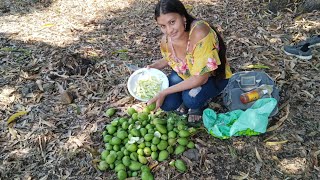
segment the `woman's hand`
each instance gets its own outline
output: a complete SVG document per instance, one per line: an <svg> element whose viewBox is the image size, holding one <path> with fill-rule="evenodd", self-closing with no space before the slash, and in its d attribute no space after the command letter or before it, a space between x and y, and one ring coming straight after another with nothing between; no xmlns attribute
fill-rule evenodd
<svg viewBox="0 0 320 180"><path fill-rule="evenodd" d="M158 60L152 64L145 66L145 68L149 68L147 69L152 68L159 69L160 70L166 67L167 65L168 67L168 63L165 59L161 59L159 60Z"/></svg>
<svg viewBox="0 0 320 180"><path fill-rule="evenodd" d="M147 65L145 68L149 69L154 67L151 65Z"/></svg>
<svg viewBox="0 0 320 180"><path fill-rule="evenodd" d="M149 105L155 102L156 103L156 107L155 110L157 110L162 105L164 100L166 96L166 95L163 91L159 93L154 97L147 102L148 106Z"/></svg>

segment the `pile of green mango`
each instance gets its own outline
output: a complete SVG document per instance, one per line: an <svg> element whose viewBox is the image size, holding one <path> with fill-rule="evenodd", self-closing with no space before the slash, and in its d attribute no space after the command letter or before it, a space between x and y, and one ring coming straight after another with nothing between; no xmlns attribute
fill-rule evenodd
<svg viewBox="0 0 320 180"><path fill-rule="evenodd" d="M154 179L153 175L148 165L151 161L163 162L169 159L174 159L181 155L185 150L194 148L195 144L190 140L190 136L196 132L196 128L188 128L185 116L180 116L174 113L166 113L162 111L152 112L155 108L155 104L152 104L145 107L141 112L137 112L134 108L130 107L127 110L127 115L120 117L114 117L117 109L111 108L106 111L106 116L114 119L108 124L107 124L103 133L103 140L105 144L105 148L101 153L101 160L98 167L102 171L110 169L116 171L118 179L122 180L131 177L141 177L142 180L150 180ZM183 172L187 171L187 167L184 161L176 159L173 164L179 172Z"/></svg>

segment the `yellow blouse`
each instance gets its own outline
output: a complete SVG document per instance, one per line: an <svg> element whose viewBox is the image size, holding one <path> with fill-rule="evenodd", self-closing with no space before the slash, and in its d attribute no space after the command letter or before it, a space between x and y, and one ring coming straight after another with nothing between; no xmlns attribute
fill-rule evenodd
<svg viewBox="0 0 320 180"><path fill-rule="evenodd" d="M195 26L201 23L206 24L210 29L209 33L202 39L197 42L194 47L191 51L187 50L186 58L181 60L181 59L175 57L174 50L172 45L173 44L168 45L168 39L165 46L160 46L161 53L164 59L168 62L169 66L171 66L173 70L177 72L182 79L186 79L194 75L202 75L209 72L212 72L217 69L219 64L221 64L218 53L219 46L219 42L216 34L214 30L210 26L207 22L200 20L202 21L196 21L192 27L189 33L189 38ZM227 80L232 76L232 72L231 72L229 63L226 61L225 70ZM167 49L171 45L171 52Z"/></svg>

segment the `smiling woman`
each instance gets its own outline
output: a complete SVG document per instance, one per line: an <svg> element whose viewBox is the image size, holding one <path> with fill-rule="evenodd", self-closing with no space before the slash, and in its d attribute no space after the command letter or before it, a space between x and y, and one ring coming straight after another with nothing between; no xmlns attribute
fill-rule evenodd
<svg viewBox="0 0 320 180"><path fill-rule="evenodd" d="M160 48L163 58L148 66L150 68L162 69L167 66L171 67L172 71L168 78L170 87L162 91L147 103L151 103L156 102L157 108L161 107L164 111L182 110L184 113L188 111L190 123L199 122L203 111L210 99L216 97L223 90L232 74L229 66L226 60L226 47L221 37L216 30L205 21L196 19L189 14L183 4L178 0L161 0L156 4L155 11L155 19L159 27L163 34L160 45Z"/></svg>

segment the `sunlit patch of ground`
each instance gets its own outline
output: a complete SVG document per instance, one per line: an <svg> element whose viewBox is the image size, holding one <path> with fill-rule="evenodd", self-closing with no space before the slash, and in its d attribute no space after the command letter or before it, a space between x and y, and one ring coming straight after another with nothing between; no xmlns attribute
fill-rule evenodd
<svg viewBox="0 0 320 180"><path fill-rule="evenodd" d="M56 0L49 7L39 10L35 9L35 8L26 14L11 14L5 15L0 18L0 33L7 34L10 38L27 42L38 41L47 43L51 45L63 46L80 41L79 35L94 31L96 27L89 26L91 22L97 22L106 18L112 18L112 13L129 7L132 0L113 1L99 0L86 0L72 1Z"/></svg>
<svg viewBox="0 0 320 180"><path fill-rule="evenodd" d="M304 173L307 167L306 158L300 158L296 157L298 158L288 158L281 160L279 165L278 166L282 171L288 174L300 174Z"/></svg>

